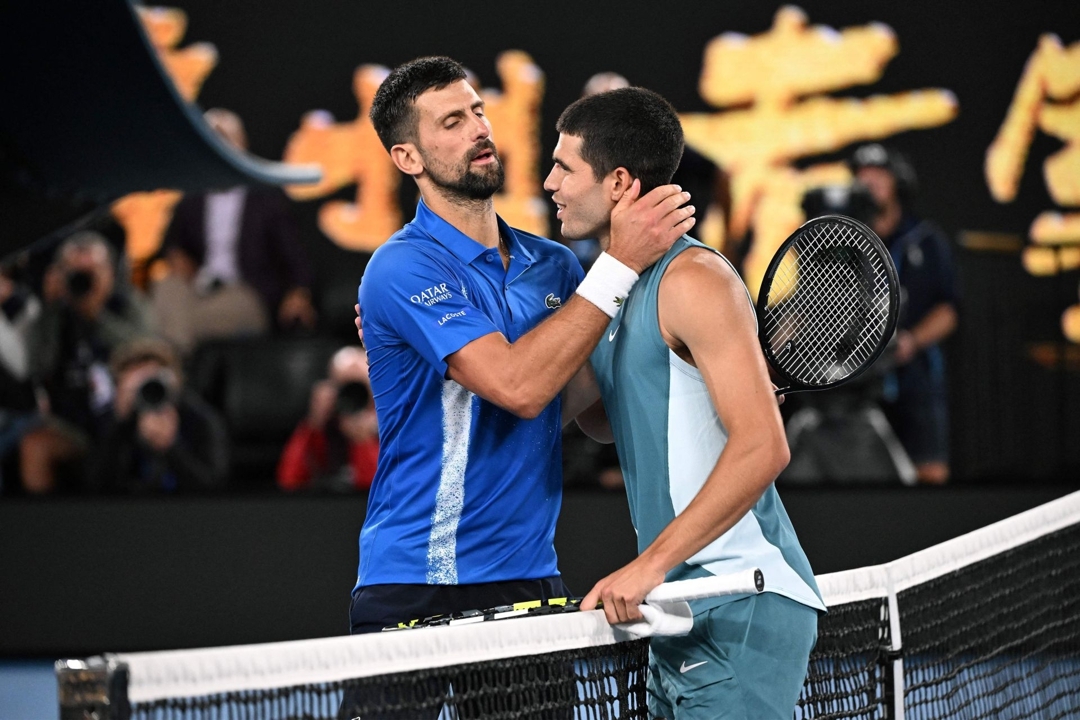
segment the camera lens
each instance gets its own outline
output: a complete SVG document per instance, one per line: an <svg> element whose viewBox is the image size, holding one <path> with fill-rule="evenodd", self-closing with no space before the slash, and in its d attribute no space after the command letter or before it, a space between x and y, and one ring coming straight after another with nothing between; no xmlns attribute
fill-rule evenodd
<svg viewBox="0 0 1080 720"><path fill-rule="evenodd" d="M336 402L336 409L339 414L351 414L357 412L366 408L370 401L370 392L367 386L361 382L350 382L342 385L338 390Z"/></svg>
<svg viewBox="0 0 1080 720"><path fill-rule="evenodd" d="M77 299L82 298L90 292L93 286L94 279L92 274L86 271L71 271L66 278L67 290L71 297Z"/></svg>
<svg viewBox="0 0 1080 720"><path fill-rule="evenodd" d="M159 377L151 377L138 387L136 394L136 406L139 411L151 411L158 410L171 403L171 391L168 385Z"/></svg>

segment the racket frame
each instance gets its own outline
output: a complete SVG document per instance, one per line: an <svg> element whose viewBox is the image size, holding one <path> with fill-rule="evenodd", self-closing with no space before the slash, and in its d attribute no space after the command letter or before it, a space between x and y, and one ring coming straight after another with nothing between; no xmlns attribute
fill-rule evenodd
<svg viewBox="0 0 1080 720"><path fill-rule="evenodd" d="M832 214L815 217L805 222L782 243L772 258L762 279L755 308L758 319L758 332L759 342L769 366L786 385L776 390L776 395L825 390L833 388L853 380L861 375L874 364L891 341L898 319L900 292L898 275L890 252L878 235L863 223L844 215ZM776 273L790 247L797 242L810 227L828 221L846 225L868 238L869 242L877 247L883 260L889 292L889 310L882 339L872 354L852 373L840 379L821 385L808 385L792 378L788 373L781 369L766 336L765 305Z"/></svg>

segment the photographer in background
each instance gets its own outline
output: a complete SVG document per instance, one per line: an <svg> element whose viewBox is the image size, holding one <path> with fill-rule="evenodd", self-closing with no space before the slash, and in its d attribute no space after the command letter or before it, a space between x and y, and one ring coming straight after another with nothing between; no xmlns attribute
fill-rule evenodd
<svg viewBox="0 0 1080 720"><path fill-rule="evenodd" d="M34 383L45 392L39 394L42 423L20 439L20 467L24 489L30 493L46 493L56 490L58 479L77 486L81 478L80 461L85 458L91 446L101 438L111 416L114 388L106 364L113 349L123 343L151 332L149 317L136 298L117 285L115 259L105 237L93 231L82 231L63 241L42 280L43 311L27 332L29 365Z"/></svg>
<svg viewBox="0 0 1080 720"><path fill-rule="evenodd" d="M167 493L218 488L225 482L227 471L227 436L223 422L212 408L195 395L184 391L182 374L178 358L168 343L146 337L116 348L109 366L116 384L115 418L91 464L89 486L104 492L140 493Z"/></svg>
<svg viewBox="0 0 1080 720"><path fill-rule="evenodd" d="M366 352L358 347L348 346L336 351L329 364L328 378L316 384L312 389L308 417L299 424L284 449L278 465L277 478L279 487L285 490L311 489L344 492L368 489L374 476L378 457L378 427L370 390Z"/></svg>
<svg viewBox="0 0 1080 720"><path fill-rule="evenodd" d="M898 152L875 143L857 147L849 161L849 166L857 179L867 186L877 205L877 213L869 224L887 246L895 263L901 288L902 310L898 320L895 359L896 372L885 379L885 409L900 439L915 465L918 482L943 485L950 478L948 395L945 360L941 344L953 334L958 324L959 293L949 239L935 224L918 216L912 207L918 190L914 167Z"/></svg>

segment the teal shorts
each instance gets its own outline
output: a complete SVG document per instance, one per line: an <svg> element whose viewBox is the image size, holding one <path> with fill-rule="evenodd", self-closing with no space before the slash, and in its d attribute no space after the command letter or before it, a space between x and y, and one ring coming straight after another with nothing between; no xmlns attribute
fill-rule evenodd
<svg viewBox="0 0 1080 720"><path fill-rule="evenodd" d="M816 643L818 611L785 597L772 593L762 593L717 606L695 616L693 629L687 637L653 637L650 646L650 662L647 686L649 712L652 717L670 720L790 720L805 680L810 652Z"/></svg>

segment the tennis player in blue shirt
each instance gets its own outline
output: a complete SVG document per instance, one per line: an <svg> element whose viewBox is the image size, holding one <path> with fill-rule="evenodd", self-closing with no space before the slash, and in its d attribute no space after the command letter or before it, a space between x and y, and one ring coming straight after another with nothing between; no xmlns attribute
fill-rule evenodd
<svg viewBox="0 0 1080 720"><path fill-rule="evenodd" d="M669 184L640 197L637 184L611 212L611 242L586 277L571 252L561 245L510 227L495 214L491 197L503 184L503 170L481 99L467 82L464 69L450 58L420 58L395 69L379 87L370 113L375 129L397 167L416 181L422 197L414 219L373 254L357 296L380 430L380 458L361 535L359 571L351 606L352 633L372 632L409 619L568 594L558 574L553 538L562 494L560 442L563 417L573 417L597 396L578 393L576 406L561 400L560 391L576 376L641 271L653 263L694 223L688 194Z"/></svg>
<svg viewBox="0 0 1080 720"><path fill-rule="evenodd" d="M653 637L647 686L650 716L672 720L777 720L791 718L806 675L809 653L816 640L817 613L825 610L810 567L772 482L789 460L785 435L765 360L757 340L756 320L749 294L736 272L720 254L686 236L644 273L590 358L603 399L577 419L588 435L616 442L639 545L639 558L602 580L582 599L581 610L592 609L600 600L610 623L640 619L639 604L661 582L762 569L765 592L693 601L694 627L686 637ZM634 182L649 186L670 181L683 150L683 134L677 114L661 96L641 88L625 88L582 98L560 115L554 166L544 185L561 211L563 234L569 238L596 238L608 248L611 213Z"/></svg>

